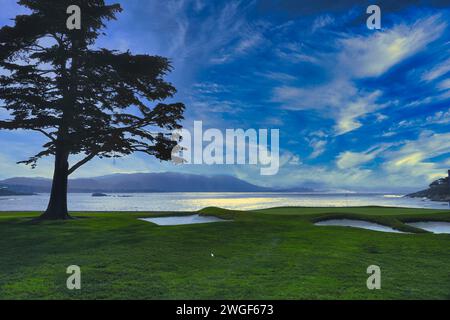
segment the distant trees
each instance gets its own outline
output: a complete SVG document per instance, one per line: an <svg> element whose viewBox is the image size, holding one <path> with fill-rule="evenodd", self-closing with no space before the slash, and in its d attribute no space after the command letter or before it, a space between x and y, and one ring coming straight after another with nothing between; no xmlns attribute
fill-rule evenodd
<svg viewBox="0 0 450 320"><path fill-rule="evenodd" d="M447 178L441 178L431 183L430 186L431 188L436 187L450 187L450 181L449 177L445 177Z"/></svg>
<svg viewBox="0 0 450 320"><path fill-rule="evenodd" d="M0 129L13 130L19 129L36 131L44 135L48 140L42 151L23 162L34 167L39 159L46 156L55 156L53 182L48 209L42 214L41 219L70 219L67 208L67 185L69 175L94 158L118 157L140 152L165 160L170 160L172 149L178 144L168 135L168 130L179 129L185 107L182 103L163 104L162 100L172 97L177 90L162 78L172 69L170 62L164 57L145 55L134 55L130 53L94 48L95 41L105 27L105 21L113 20L122 9L118 4L106 5L104 0L19 0L19 4L31 10L30 14L17 16L13 27L6 26L0 29L0 66L7 74L0 76L0 107L8 111L12 117L0 121ZM68 7L75 4L81 9L81 28L68 28ZM84 159L69 166L70 156L84 154ZM151 107L149 102L156 102L156 106Z"/></svg>

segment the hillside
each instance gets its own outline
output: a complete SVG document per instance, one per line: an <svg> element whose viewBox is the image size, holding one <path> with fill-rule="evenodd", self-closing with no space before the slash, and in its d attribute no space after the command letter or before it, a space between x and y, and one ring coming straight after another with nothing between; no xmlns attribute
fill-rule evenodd
<svg viewBox="0 0 450 320"><path fill-rule="evenodd" d="M135 193L152 192L266 192L271 190L267 188L257 186L231 176L222 175L210 176L204 176L191 174L171 173L138 173L134 174L117 174L85 179L73 179L69 181L69 192L76 193L111 192ZM19 192L30 192L45 193L50 191L51 187L51 180L39 178L13 178L0 181L0 185Z"/></svg>
<svg viewBox="0 0 450 320"><path fill-rule="evenodd" d="M430 184L429 188L418 192L407 195L407 197L421 198L425 198L429 199L433 201L450 201L450 169L448 177L439 179Z"/></svg>

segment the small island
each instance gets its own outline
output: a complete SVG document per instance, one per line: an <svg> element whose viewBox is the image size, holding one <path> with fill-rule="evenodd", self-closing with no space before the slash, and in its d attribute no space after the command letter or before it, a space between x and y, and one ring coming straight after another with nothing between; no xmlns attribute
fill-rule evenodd
<svg viewBox="0 0 450 320"><path fill-rule="evenodd" d="M92 197L108 197L108 195L103 193L94 193L93 192Z"/></svg>
<svg viewBox="0 0 450 320"><path fill-rule="evenodd" d="M448 176L444 178L441 178L431 183L428 189L411 194L407 195L407 197L420 198L426 198L430 200L435 201L450 202L450 170L448 170Z"/></svg>

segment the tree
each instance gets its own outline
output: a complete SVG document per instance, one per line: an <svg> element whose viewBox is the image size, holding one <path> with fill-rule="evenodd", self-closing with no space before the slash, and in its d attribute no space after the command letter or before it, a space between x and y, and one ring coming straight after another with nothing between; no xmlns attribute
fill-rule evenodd
<svg viewBox="0 0 450 320"><path fill-rule="evenodd" d="M94 158L120 157L140 151L164 161L171 159L171 150L177 145L177 141L171 141L170 130L179 129L185 108L182 103L161 103L176 94L176 89L163 78L173 69L168 59L160 56L140 55L98 48L94 45L105 27L105 22L116 19L116 14L122 11L119 4L106 5L104 0L21 0L17 3L30 9L30 14L16 16L14 26L5 26L0 29L0 67L5 75L0 76L0 108L5 108L11 116L0 121L0 129L13 130L32 130L42 133L47 140L41 152L22 162L35 167L39 159L46 156L54 156L54 172L50 200L47 210L42 214L41 219L70 219L67 208L67 187L69 175ZM67 21L70 17L68 7L75 4L81 9L81 29L69 30ZM70 157L75 155L81 160L69 166Z"/></svg>

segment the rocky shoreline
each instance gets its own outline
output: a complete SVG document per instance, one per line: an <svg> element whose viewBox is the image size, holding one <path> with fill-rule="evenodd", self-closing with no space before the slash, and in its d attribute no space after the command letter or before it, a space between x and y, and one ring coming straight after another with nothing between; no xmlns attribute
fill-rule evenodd
<svg viewBox="0 0 450 320"><path fill-rule="evenodd" d="M427 190L423 190L418 192L407 195L406 197L419 198L426 198L432 201L450 202L450 169L447 176L449 177L439 179L435 181L431 184Z"/></svg>
<svg viewBox="0 0 450 320"><path fill-rule="evenodd" d="M450 202L450 194L446 194L436 193L429 189L421 191L411 194L407 195L407 197L416 198L426 198L432 201L445 202Z"/></svg>

